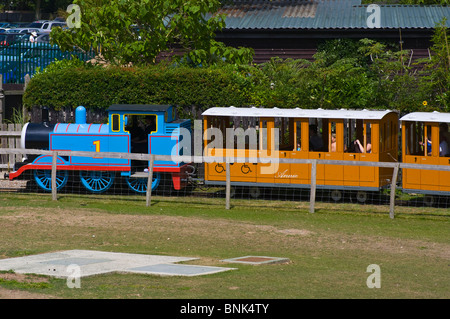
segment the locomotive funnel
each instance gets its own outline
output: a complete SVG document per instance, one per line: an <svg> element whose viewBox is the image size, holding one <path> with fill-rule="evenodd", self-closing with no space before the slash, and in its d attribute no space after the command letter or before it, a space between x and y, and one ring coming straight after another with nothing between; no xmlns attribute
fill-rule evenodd
<svg viewBox="0 0 450 319"><path fill-rule="evenodd" d="M81 106L78 106L75 111L75 120L76 124L86 124L86 111L85 107Z"/></svg>

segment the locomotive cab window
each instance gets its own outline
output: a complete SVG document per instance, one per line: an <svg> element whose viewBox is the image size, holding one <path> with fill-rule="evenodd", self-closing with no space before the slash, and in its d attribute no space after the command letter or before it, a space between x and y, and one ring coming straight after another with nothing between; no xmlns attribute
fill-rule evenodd
<svg viewBox="0 0 450 319"><path fill-rule="evenodd" d="M120 130L120 115L118 114L113 114L112 117L112 125L111 127L113 132L119 132Z"/></svg>
<svg viewBox="0 0 450 319"><path fill-rule="evenodd" d="M132 152L137 153L147 153L148 149L148 135L152 134L157 132L157 116L153 114L149 115L137 114L126 114L125 117L127 118L126 125L124 130L130 134L131 146Z"/></svg>

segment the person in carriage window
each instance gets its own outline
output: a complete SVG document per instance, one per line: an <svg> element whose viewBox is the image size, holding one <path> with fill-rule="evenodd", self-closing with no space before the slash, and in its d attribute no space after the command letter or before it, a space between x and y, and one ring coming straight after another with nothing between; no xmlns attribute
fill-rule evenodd
<svg viewBox="0 0 450 319"><path fill-rule="evenodd" d="M317 125L315 125L311 124L309 127L309 135L310 133L309 140L309 145L310 151L322 151L323 149L323 142L322 137L318 135L317 131L318 131Z"/></svg>
<svg viewBox="0 0 450 319"><path fill-rule="evenodd" d="M370 135L367 135L366 140L366 149L364 152L364 147L360 141L358 140L360 139L355 140L355 144L357 152L360 153L371 153L371 139Z"/></svg>

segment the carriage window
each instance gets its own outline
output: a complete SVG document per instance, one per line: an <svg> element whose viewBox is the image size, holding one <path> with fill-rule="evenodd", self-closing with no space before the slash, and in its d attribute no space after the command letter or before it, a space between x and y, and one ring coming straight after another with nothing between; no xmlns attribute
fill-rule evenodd
<svg viewBox="0 0 450 319"><path fill-rule="evenodd" d="M431 156L432 154L432 146L433 142L435 142L432 136L432 129L430 125L424 125L421 122L422 126L422 132L421 137L418 144L422 146L422 151L421 153L425 156Z"/></svg>
<svg viewBox="0 0 450 319"><path fill-rule="evenodd" d="M328 148L329 152L336 152L337 150L336 130L336 122L331 122L328 124L330 124L328 136Z"/></svg>
<svg viewBox="0 0 450 319"><path fill-rule="evenodd" d="M295 122L296 130L296 139L295 150L300 151L301 151L301 121L297 121Z"/></svg>
<svg viewBox="0 0 450 319"><path fill-rule="evenodd" d="M328 120L319 118L310 118L309 123L309 150L314 152L323 151L328 151Z"/></svg>
<svg viewBox="0 0 450 319"><path fill-rule="evenodd" d="M274 121L274 126L276 130L277 128L279 133L278 136L279 136L278 140L279 150L292 150L294 147L293 142L294 144L293 137L290 135L294 133L290 131L292 130L292 128L291 124L291 120L288 118L275 118Z"/></svg>
<svg viewBox="0 0 450 319"><path fill-rule="evenodd" d="M358 140L362 145L364 142L364 129L362 120L352 119L345 119L344 122L344 151L351 153L361 153L361 148L359 147Z"/></svg>
<svg viewBox="0 0 450 319"><path fill-rule="evenodd" d="M267 150L267 120L262 120L260 121L259 138L259 149L262 150Z"/></svg>
<svg viewBox="0 0 450 319"><path fill-rule="evenodd" d="M233 118L233 123L232 130L227 130L227 134L229 134L227 137L227 148L244 149L252 149L256 150L258 145L258 138L256 122L255 118L239 117Z"/></svg>
<svg viewBox="0 0 450 319"><path fill-rule="evenodd" d="M370 123L364 123L364 137L362 142L361 140L361 145L363 146L362 151L364 153L371 153L373 152L372 147L371 135L372 131L372 124Z"/></svg>
<svg viewBox="0 0 450 319"><path fill-rule="evenodd" d="M406 155L431 156L433 139L431 134L432 130L430 125L426 125L422 122L406 122L402 124L405 125L405 144L406 149L405 151Z"/></svg>
<svg viewBox="0 0 450 319"><path fill-rule="evenodd" d="M421 122L406 122L402 124L405 125L405 148L406 146L405 155L433 156L433 150L442 157L446 157L450 155L449 144L447 141L450 139L450 134L448 128L448 123L442 123L430 125L426 125Z"/></svg>
<svg viewBox="0 0 450 319"><path fill-rule="evenodd" d="M443 123L439 123L439 152L440 156L444 156L449 157L450 155L450 140L449 123L441 122Z"/></svg>

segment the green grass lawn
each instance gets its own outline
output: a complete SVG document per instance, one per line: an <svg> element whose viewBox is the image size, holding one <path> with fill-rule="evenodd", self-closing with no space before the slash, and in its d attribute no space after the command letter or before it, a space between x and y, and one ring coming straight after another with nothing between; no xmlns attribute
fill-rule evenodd
<svg viewBox="0 0 450 319"><path fill-rule="evenodd" d="M234 267L238 270L197 277L169 277L129 274L105 274L82 279L81 289L68 289L65 280L48 278L45 285L17 284L11 279L0 280L0 287L65 298L259 298L450 298L450 211L445 209L397 207L395 219L389 219L389 207L351 204L335 204L317 203L314 215L308 212L308 202L296 202L232 200L232 209L226 211L224 199L185 197L152 197L152 207L145 207L145 198L141 196L129 196L59 195L58 201L52 201L49 194L6 194L0 194L0 258L5 258L72 249L83 249L104 251L194 257L200 258L188 264ZM289 263L257 266L225 263L220 260L249 255L283 257L291 259ZM366 271L370 264L379 264L381 272L381 288L368 289L366 281L370 273Z"/></svg>

